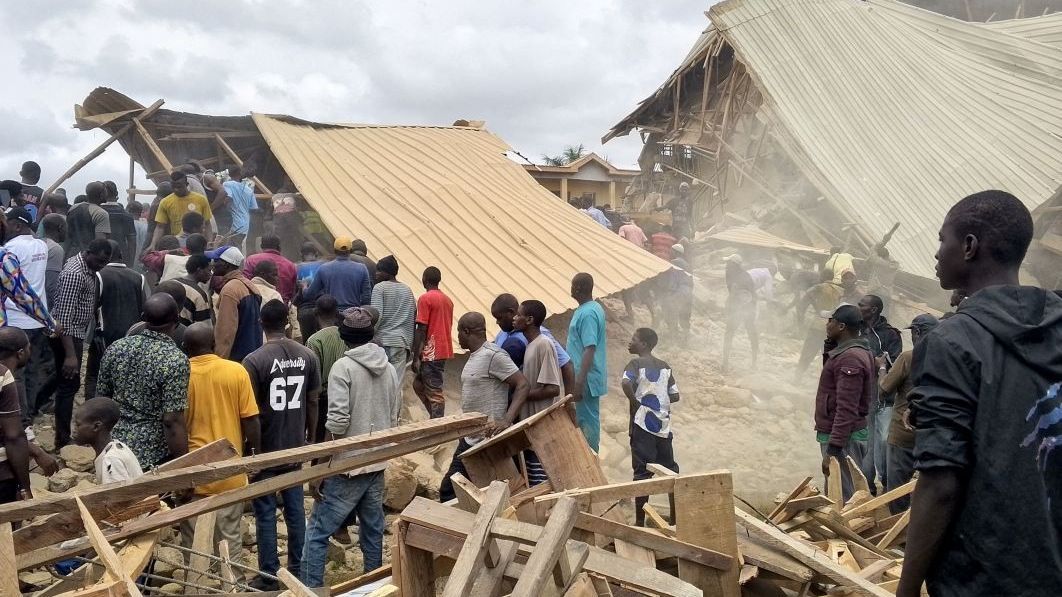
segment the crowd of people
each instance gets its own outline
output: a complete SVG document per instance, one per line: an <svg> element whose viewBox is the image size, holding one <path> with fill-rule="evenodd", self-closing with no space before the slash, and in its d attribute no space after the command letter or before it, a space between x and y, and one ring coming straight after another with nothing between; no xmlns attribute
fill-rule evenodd
<svg viewBox="0 0 1062 597"><path fill-rule="evenodd" d="M261 454L397 426L406 375L429 418L445 415L444 376L453 351L454 307L437 266L423 269L419 296L399 280L396 256L372 260L363 240L334 237L330 259L317 239L302 243L298 263L288 258L290 238L279 236L292 194L281 193L272 233L261 236L258 251L247 257L248 212L256 208L251 174L231 167L224 182L180 169L161 187L153 205L119 205L114 183L92 182L70 208L63 193L44 195L37 164L26 162L17 180L0 183L7 210L0 222L0 294L0 425L7 461L0 469L0 503L33 498L29 477L31 459L48 475L57 464L34 440L31 423L37 413L55 411L56 449L74 442L94 448L99 482L124 481L223 437L241 454ZM939 594L1014 594L1061 580L1062 478L1054 448L1060 439L1062 300L1054 292L1018 285L1018 272L1033 233L1029 210L1007 192L987 191L960 200L942 224L937 262L942 287L955 290L956 312L941 320L922 313L910 323L914 346L905 350L899 332L884 316L888 296L856 294L852 256L836 251L792 304L807 335L798 370L822 356L814 420L825 475L831 458L855 458L876 494L896 488L917 474L900 595L917 595L924 580ZM563 346L543 323L550 315L542 301L499 294L489 311L501 332L490 342L484 313L463 313L457 321L457 344L468 353L460 374L462 411L488 414L488 428L461 440L439 493L443 501L454 497L450 476L462 470L461 452L570 395L570 414L593 451L600 447L600 399L608 392L606 316L589 273L575 273L570 286L576 304ZM309 586L322 586L328 541L356 522L366 571L383 564L383 463L312 483L313 511L304 513L302 486L254 499L260 575L251 584L267 591L278 587L277 509L282 508L288 536L287 567ZM660 340L656 329L642 327L629 340L630 361L617 380L629 404L633 477L647 479L650 462L678 471L672 444L671 408L680 398L674 370L653 353ZM685 258L689 219L677 239L667 228L649 238L628 218L616 233L677 266L664 279L665 319L688 334L693 287ZM736 328L746 327L756 356L755 302L773 293L774 270L746 269L739 256L726 261L727 306L724 366ZM236 558L241 550L241 503L218 511L215 531ZM246 485L250 479L242 475L196 487L192 500ZM529 450L524 459L530 484L548 480L538 457ZM1006 545L1015 532L1042 548L1016 556ZM687 186L669 209L688 218L691 213ZM258 481L292 470L290 465L254 473ZM895 269L885 250L875 250L881 270ZM841 466L843 494L854 492L848 468ZM194 522L186 520L181 531L189 542Z"/></svg>

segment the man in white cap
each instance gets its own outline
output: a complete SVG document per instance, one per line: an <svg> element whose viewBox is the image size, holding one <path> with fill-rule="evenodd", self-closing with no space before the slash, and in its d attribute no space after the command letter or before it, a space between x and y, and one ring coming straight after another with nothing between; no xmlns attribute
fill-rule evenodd
<svg viewBox="0 0 1062 597"><path fill-rule="evenodd" d="M217 299L215 333L215 351L218 356L240 362L249 354L260 347L263 341L263 333L260 320L261 297L258 291L240 272L245 256L234 246L223 246L205 254L214 261L214 275L221 276L223 285Z"/></svg>
<svg viewBox="0 0 1062 597"><path fill-rule="evenodd" d="M692 220L692 201L689 195L690 191L690 186L688 182L680 182L677 194L667 204L657 209L658 211L663 210L669 210L672 215L672 228L679 239L685 237L692 238L692 230L690 225Z"/></svg>

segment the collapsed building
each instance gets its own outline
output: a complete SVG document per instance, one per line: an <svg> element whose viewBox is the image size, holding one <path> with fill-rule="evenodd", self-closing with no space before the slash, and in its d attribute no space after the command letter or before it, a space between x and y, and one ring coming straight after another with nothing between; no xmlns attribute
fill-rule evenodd
<svg viewBox="0 0 1062 597"><path fill-rule="evenodd" d="M1062 114L1056 109L1062 99L1062 15L986 23L963 22L892 0L743 0L716 4L706 13L710 24L671 76L605 135L602 142L638 130L646 144L639 159L642 173L631 189L635 197L674 193L679 182L690 182L695 192L695 218L701 231L721 222L728 213L739 214L783 238L821 248L839 245L861 258L898 222L899 227L888 247L901 269L896 290L924 300L942 300L933 276L938 227L950 206L967 194L994 187L1014 193L1038 216L1062 183ZM1057 248L1045 258L1057 261Z"/></svg>
<svg viewBox="0 0 1062 597"><path fill-rule="evenodd" d="M304 210L317 216L328 232L322 235L306 232L303 240L317 244L329 255L332 234L364 240L374 260L393 253L400 264L399 280L420 289L420 274L426 266L439 266L456 315L469 311L487 313L494 298L503 292L541 300L553 315L576 307L570 296L570 280L577 271L593 274L598 295L615 294L650 279L670 268L669 264L610 233L537 183L520 165L505 157L508 145L477 122L460 120L453 126L405 126L317 123L279 115L209 116L161 109L162 99L147 107L112 89L98 87L75 110L76 126L84 131L99 128L112 136L51 186L56 187L117 140L154 183L167 180L174 167L194 160L204 167L220 171L228 165L253 163L260 208L255 217L247 247L257 246L254 238L271 229L269 197L283 186L305 198ZM131 178L129 192L153 195L155 190L137 191Z"/></svg>

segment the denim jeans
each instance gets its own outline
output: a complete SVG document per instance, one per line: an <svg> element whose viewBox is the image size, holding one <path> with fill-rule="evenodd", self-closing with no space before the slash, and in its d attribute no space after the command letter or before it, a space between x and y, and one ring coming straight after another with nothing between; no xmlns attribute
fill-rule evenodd
<svg viewBox="0 0 1062 597"><path fill-rule="evenodd" d="M359 522L358 535L364 561L364 571L370 571L382 566L383 536L385 523L383 507L384 495L384 471L379 471L355 476L340 475L326 478L320 486L321 499L313 507L308 525L301 572L301 581L309 587L323 587L325 563L329 538L338 530L352 511L356 511Z"/></svg>
<svg viewBox="0 0 1062 597"><path fill-rule="evenodd" d="M280 566L277 543L277 502L275 494L270 494L251 500L256 520L256 527L258 546L258 567L263 572L275 576ZM287 529L288 545L287 568L293 575L299 576L304 546L306 525L303 500L304 496L303 486L299 485L280 490L283 502L284 521ZM283 472L263 471L256 480L263 480L277 476Z"/></svg>
<svg viewBox="0 0 1062 597"><path fill-rule="evenodd" d="M873 493L884 492L887 485L887 442L888 432L893 406L885 406L879 402L871 406L871 411L868 416L868 438L866 454L863 459L860 467L867 479ZM880 479L880 484L876 484L875 478ZM861 462L857 458L857 463Z"/></svg>

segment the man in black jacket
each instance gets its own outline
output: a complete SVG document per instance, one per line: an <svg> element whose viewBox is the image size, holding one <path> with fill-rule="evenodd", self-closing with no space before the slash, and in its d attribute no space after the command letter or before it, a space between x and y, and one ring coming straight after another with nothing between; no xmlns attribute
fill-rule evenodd
<svg viewBox="0 0 1062 597"><path fill-rule="evenodd" d="M875 385L868 423L869 435L866 454L861 464L861 468L868 481L872 494L877 495L879 487L883 491L887 484L886 442L894 398L892 394L882 395ZM878 377L883 377L903 350L902 339L899 330L890 325L883 313L883 302L880 296L869 294L860 299L858 305L864 324L862 334L866 337L876 362ZM876 485L876 479L880 479L880 485Z"/></svg>
<svg viewBox="0 0 1062 597"><path fill-rule="evenodd" d="M984 191L965 198L950 210L941 228L936 271L943 289L964 289L968 295L954 315L942 322L914 348L915 388L910 392L911 418L916 431L915 464L919 477L913 500L898 597L917 597L925 580L931 595L949 597L1058 595L1062 582L1062 452L1055 449L1062 441L1062 301L1052 291L1019 285L1019 270L1033 235L1033 221L1026 207L1016 197L1001 191Z"/></svg>

